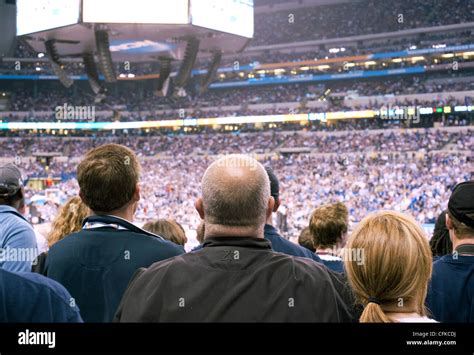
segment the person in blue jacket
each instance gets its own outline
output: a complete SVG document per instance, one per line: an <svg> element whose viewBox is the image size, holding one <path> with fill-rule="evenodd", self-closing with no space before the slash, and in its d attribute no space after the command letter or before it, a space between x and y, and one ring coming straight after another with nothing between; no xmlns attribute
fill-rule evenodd
<svg viewBox="0 0 474 355"><path fill-rule="evenodd" d="M166 240L160 236L148 232L132 224L140 197L139 178L141 168L136 155L129 149L124 146L113 144L107 144L96 148L88 152L82 162L78 165L77 172L81 200L92 210L92 215L85 219L82 230L67 237L53 245L47 255L45 265L46 276L50 277L64 285L75 299L85 322L108 322L112 320L123 294L131 278L137 269L150 266L155 263L184 253L184 248Z"/></svg>
<svg viewBox="0 0 474 355"><path fill-rule="evenodd" d="M31 270L32 263L38 254L36 237L32 227L22 214L25 212L25 204L23 183L20 170L14 164L8 164L0 167L0 268L15 272L26 272Z"/></svg>
<svg viewBox="0 0 474 355"><path fill-rule="evenodd" d="M446 223L453 246L453 253L443 256L433 264L432 278L427 297L427 306L435 319L441 322L474 322L474 181L471 180L457 185L454 189L448 203L448 211L446 217Z"/></svg>
<svg viewBox="0 0 474 355"><path fill-rule="evenodd" d="M7 323L27 323L82 322L79 310L74 300L63 286L56 282L38 274L21 272L15 273L0 269L0 322Z"/></svg>

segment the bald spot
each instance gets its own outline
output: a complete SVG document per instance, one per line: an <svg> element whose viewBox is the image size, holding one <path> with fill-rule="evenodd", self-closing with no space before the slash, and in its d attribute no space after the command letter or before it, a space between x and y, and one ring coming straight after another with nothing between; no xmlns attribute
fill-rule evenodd
<svg viewBox="0 0 474 355"><path fill-rule="evenodd" d="M258 226L265 223L267 207L270 196L270 182L267 174L263 166L254 159L239 155L231 155L220 159L209 166L202 180L202 195L204 210L207 222L213 224L236 227L236 226L249 227Z"/></svg>

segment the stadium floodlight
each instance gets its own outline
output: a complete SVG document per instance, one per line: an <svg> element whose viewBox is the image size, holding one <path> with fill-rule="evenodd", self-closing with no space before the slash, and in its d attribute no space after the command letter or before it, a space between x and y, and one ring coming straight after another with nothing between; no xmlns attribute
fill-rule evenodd
<svg viewBox="0 0 474 355"><path fill-rule="evenodd" d="M99 61L99 66L104 77L107 83L113 83L117 80L112 59L111 53L109 47L109 33L105 30L96 30L95 33L96 45L97 53Z"/></svg>
<svg viewBox="0 0 474 355"><path fill-rule="evenodd" d="M73 81L67 74L63 68L62 63L61 65L60 57L56 49L55 40L49 40L45 42L45 50L48 58L49 58L52 69L55 74L58 78L61 84L67 88L71 87L73 85Z"/></svg>
<svg viewBox="0 0 474 355"><path fill-rule="evenodd" d="M215 52L214 53L213 58L209 66L207 75L206 76L200 88L200 94L204 94L208 89L208 88L215 76L219 67L220 63L221 63L222 53L221 51L217 51Z"/></svg>
<svg viewBox="0 0 474 355"><path fill-rule="evenodd" d="M93 92L97 95L103 93L103 89L100 83L97 69L93 54L90 52L86 52L88 53L84 53L82 58L89 84Z"/></svg>
<svg viewBox="0 0 474 355"><path fill-rule="evenodd" d="M177 87L183 88L187 83L189 79L199 51L200 42L197 38L193 37L188 37L187 42L184 58L175 81Z"/></svg>

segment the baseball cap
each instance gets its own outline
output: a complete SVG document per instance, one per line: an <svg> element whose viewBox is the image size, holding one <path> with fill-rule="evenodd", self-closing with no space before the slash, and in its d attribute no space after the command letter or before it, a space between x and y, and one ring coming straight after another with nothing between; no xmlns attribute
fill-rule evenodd
<svg viewBox="0 0 474 355"><path fill-rule="evenodd" d="M15 195L18 191L23 185L22 175L18 167L13 164L8 164L0 167L0 197L7 197Z"/></svg>
<svg viewBox="0 0 474 355"><path fill-rule="evenodd" d="M450 197L448 204L448 209L451 214L454 218L470 227L474 228L474 180L470 180L456 185Z"/></svg>
<svg viewBox="0 0 474 355"><path fill-rule="evenodd" d="M275 198L276 201L279 197L279 181L274 172L272 168L268 166L266 166L265 169L268 175L270 182L271 192L271 196Z"/></svg>

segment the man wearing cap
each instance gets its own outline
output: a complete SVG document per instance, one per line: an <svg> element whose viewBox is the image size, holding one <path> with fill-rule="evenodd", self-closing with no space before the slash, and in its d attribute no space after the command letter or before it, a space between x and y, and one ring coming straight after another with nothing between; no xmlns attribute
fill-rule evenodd
<svg viewBox="0 0 474 355"><path fill-rule="evenodd" d="M472 180L457 185L454 189L448 204L448 211L446 217L446 223L453 246L453 254L445 255L434 263L432 279L427 298L427 304L435 319L441 322L474 322L474 181Z"/></svg>
<svg viewBox="0 0 474 355"><path fill-rule="evenodd" d="M0 167L0 268L14 272L31 271L32 261L37 257L37 246L36 237L33 229L26 219L22 215L25 209L23 184L20 171L13 163Z"/></svg>
<svg viewBox="0 0 474 355"><path fill-rule="evenodd" d="M273 225L273 219L271 214L267 219L264 228L264 237L271 242L273 251L281 252L290 255L309 258L318 262L322 262L319 256L307 249L289 241L281 236ZM274 199L275 203L273 209L273 213L276 213L281 204L281 201L279 193L279 181L271 167L267 166L265 168L270 181L270 185L271 195Z"/></svg>

